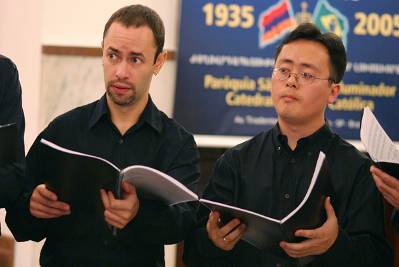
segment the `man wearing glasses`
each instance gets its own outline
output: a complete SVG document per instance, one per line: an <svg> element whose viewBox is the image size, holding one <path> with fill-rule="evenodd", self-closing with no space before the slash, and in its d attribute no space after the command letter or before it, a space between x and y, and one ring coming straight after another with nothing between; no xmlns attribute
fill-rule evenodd
<svg viewBox="0 0 399 267"><path fill-rule="evenodd" d="M305 238L303 242L291 243L281 240L277 253L267 250L259 250L240 239L246 227L236 218L221 226L219 212L199 211L201 226L186 243L185 260L189 266L297 266L299 257L313 256L306 266L392 266L392 253L384 237L383 205L381 198L370 174L370 161L352 146L330 130L325 120L325 110L327 105L335 101L340 91L340 85L346 66L346 53L341 39L331 33L322 34L313 24L301 24L283 40L276 52L274 69L272 73L272 98L278 117L278 123L272 129L259 134L248 141L229 150L217 161L214 172L203 194L204 198L244 208L277 219L282 219L296 207L304 197L310 182L319 151L323 151L326 155L325 163L330 175L333 193L325 200L326 221L319 228L306 230L300 229L295 232L296 236Z"/></svg>

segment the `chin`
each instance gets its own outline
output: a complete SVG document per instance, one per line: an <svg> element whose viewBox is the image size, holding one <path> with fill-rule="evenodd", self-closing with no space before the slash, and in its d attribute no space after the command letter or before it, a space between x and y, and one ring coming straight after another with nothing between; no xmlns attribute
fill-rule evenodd
<svg viewBox="0 0 399 267"><path fill-rule="evenodd" d="M302 114L298 112L278 112L278 118L286 122L291 123L297 124L299 122L303 121L304 116L300 115Z"/></svg>
<svg viewBox="0 0 399 267"><path fill-rule="evenodd" d="M120 96L109 91L107 91L107 95L108 95L110 100L115 104L119 106L129 106L136 102L136 95L124 96Z"/></svg>

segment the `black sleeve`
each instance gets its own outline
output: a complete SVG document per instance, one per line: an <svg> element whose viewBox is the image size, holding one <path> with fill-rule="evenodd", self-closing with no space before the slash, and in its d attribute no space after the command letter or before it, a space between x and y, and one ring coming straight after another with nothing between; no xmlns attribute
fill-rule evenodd
<svg viewBox="0 0 399 267"><path fill-rule="evenodd" d="M21 192L22 182L22 178L24 170L25 159L24 148L24 116L22 106L21 96L22 92L17 69L15 65L7 58L0 56L0 124L16 123L17 127L17 138L18 142L17 161L11 164L0 164L0 207L8 207L13 204L16 199ZM2 142L6 142L8 140L2 140Z"/></svg>
<svg viewBox="0 0 399 267"><path fill-rule="evenodd" d="M384 217L384 211L382 198L376 187L369 171L370 164L365 162L357 172L357 176L352 188L350 198L347 202L346 207L342 207L336 210L338 221L340 227L337 239L331 248L317 259L321 265L326 266L392 266L393 258L392 251L385 238ZM334 200L332 204L334 208Z"/></svg>
<svg viewBox="0 0 399 267"><path fill-rule="evenodd" d="M198 210L198 225L196 229L188 238L185 242L184 255L184 261L187 266L234 266L231 255L233 251L227 252L216 247L208 237L206 226L210 211L205 207L201 205ZM202 198L223 203L230 205L234 205L236 196L239 176L236 169L231 166L239 166L232 156L232 154L227 151L216 163L213 174L210 178L203 194Z"/></svg>
<svg viewBox="0 0 399 267"><path fill-rule="evenodd" d="M118 237L124 239L130 239L134 236L146 243L161 244L171 244L176 243L184 239L190 231L192 231L195 225L195 203L183 203L171 206L168 206L157 200L148 200L139 198L140 202L140 207L137 215L124 229L119 232ZM194 191L199 178L199 153L193 137L189 135L180 146L180 149L174 148L164 154L160 155L162 157L170 157L170 162L165 171L170 176L175 178L187 187Z"/></svg>
<svg viewBox="0 0 399 267"><path fill-rule="evenodd" d="M28 153L26 161L26 174L24 180L23 194L21 194L13 207L7 210L6 217L6 222L12 233L17 241L26 241L28 240L39 241L46 237L47 233L47 219L39 219L32 216L29 209L30 198L33 190L39 184L44 183L40 179L40 175L41 167L45 164L42 160L40 145L40 140L43 134L40 134L31 147Z"/></svg>

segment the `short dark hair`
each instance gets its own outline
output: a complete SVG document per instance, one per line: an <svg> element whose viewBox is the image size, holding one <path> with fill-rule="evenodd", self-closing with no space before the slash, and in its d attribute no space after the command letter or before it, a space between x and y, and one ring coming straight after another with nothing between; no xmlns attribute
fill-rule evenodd
<svg viewBox="0 0 399 267"><path fill-rule="evenodd" d="M318 42L327 48L329 56L330 62L330 78L334 83L338 83L342 80L344 73L346 69L347 59L345 48L341 39L335 34L330 32L326 33L322 33L314 24L310 23L304 23L297 26L282 42L277 48L275 56L275 61L279 55L281 51L283 46L294 41L302 39Z"/></svg>
<svg viewBox="0 0 399 267"><path fill-rule="evenodd" d="M103 35L103 41L105 37L109 28L113 22L118 22L127 27L135 26L133 27L148 26L152 31L154 36L156 48L156 52L155 56L154 61L155 62L158 56L163 50L164 43L165 37L165 32L164 25L159 15L152 9L148 7L141 5L130 5L119 9L114 13L113 13L105 25Z"/></svg>

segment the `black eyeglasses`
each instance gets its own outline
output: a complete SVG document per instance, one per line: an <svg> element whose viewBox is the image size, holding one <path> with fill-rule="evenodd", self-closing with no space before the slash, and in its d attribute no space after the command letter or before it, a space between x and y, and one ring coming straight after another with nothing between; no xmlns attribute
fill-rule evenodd
<svg viewBox="0 0 399 267"><path fill-rule="evenodd" d="M299 84L303 85L312 84L315 79L320 80L327 80L333 83L335 83L334 79L328 78L323 78L315 77L313 74L305 72L301 73L296 73L290 72L290 70L286 68L277 68L277 67L273 69L273 73L272 76L277 79L281 81L287 80L291 75L294 75Z"/></svg>

